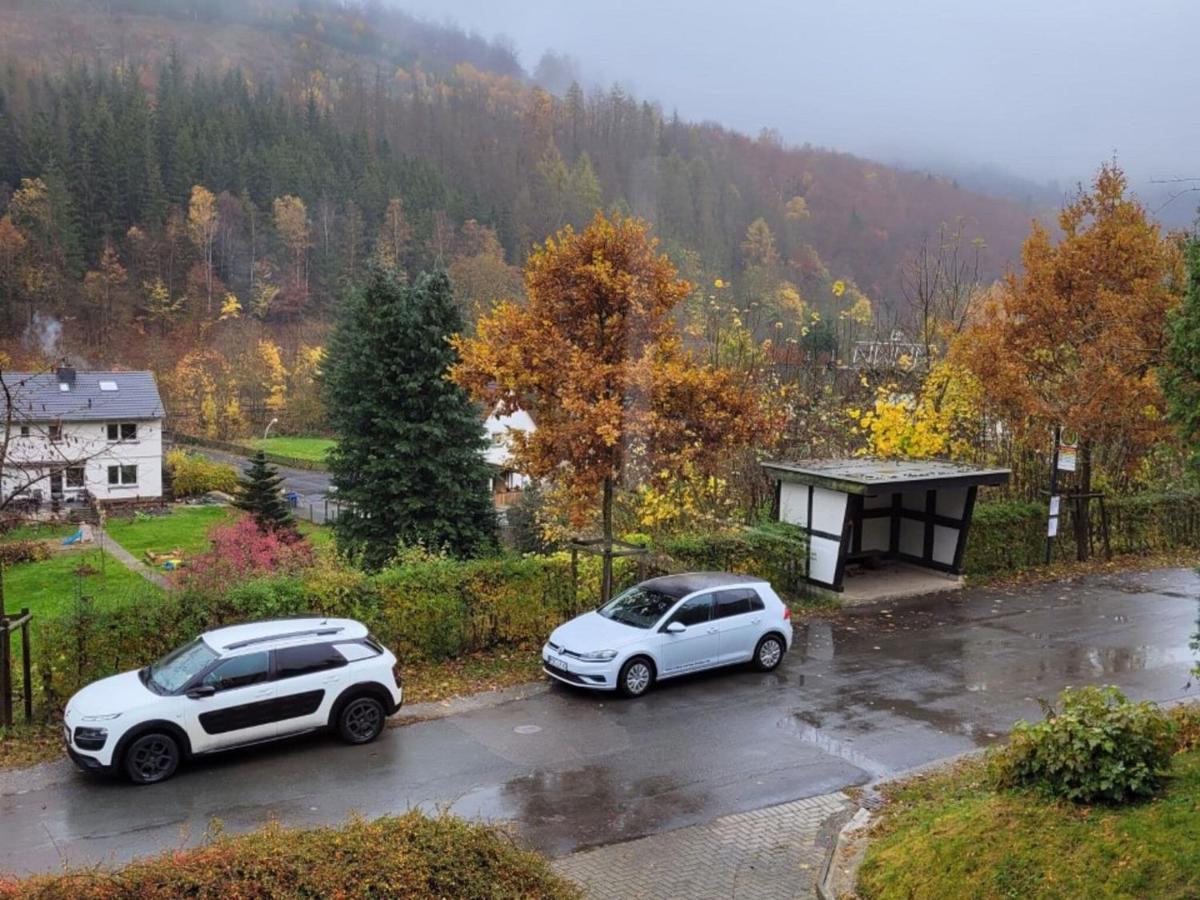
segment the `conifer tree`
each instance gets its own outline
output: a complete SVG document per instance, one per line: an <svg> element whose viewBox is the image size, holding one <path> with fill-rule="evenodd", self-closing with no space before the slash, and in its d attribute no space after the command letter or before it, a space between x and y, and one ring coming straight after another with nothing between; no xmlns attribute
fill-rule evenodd
<svg viewBox="0 0 1200 900"><path fill-rule="evenodd" d="M250 465L239 479L239 493L234 502L235 506L251 514L262 532L295 532L295 520L282 492L282 480L275 467L268 463L262 450L252 457Z"/></svg>
<svg viewBox="0 0 1200 900"><path fill-rule="evenodd" d="M461 556L476 555L494 546L495 516L489 489L489 471L482 455L486 445L480 409L471 403L465 391L446 376L458 357L448 339L463 328L448 276L441 272L423 275L406 285L395 271L376 265L364 287L350 292L330 342L325 367L327 415L340 440L329 457L333 480L345 509L334 526L340 550L361 555L366 568L381 568L401 544L415 544Z"/></svg>
<svg viewBox="0 0 1200 900"><path fill-rule="evenodd" d="M1187 247L1188 276L1186 293L1182 303L1172 313L1168 321L1167 363L1160 374L1167 405L1167 418L1175 424L1186 447L1191 451L1193 464L1200 471L1200 238L1192 238Z"/></svg>

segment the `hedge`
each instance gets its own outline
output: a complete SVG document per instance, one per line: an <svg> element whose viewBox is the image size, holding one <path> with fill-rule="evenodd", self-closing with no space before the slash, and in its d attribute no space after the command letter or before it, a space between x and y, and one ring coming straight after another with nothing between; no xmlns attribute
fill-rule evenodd
<svg viewBox="0 0 1200 900"><path fill-rule="evenodd" d="M798 599L804 593L808 554L806 534L798 527L781 522L755 528L731 529L709 533L687 534L666 538L656 544L656 548L672 562L676 570L733 572L758 576L768 580L781 595Z"/></svg>
<svg viewBox="0 0 1200 900"><path fill-rule="evenodd" d="M471 823L443 814L432 818L413 810L405 814L342 826L299 830L274 825L240 836L219 836L194 849L167 852L152 858L133 862L115 871L98 868L84 868L19 880L0 876L0 896L57 900L172 900L179 897L219 900L231 898L312 897L367 898L391 897L422 898L578 898L580 890L553 871L546 858L518 847L509 837L487 826Z"/></svg>
<svg viewBox="0 0 1200 900"><path fill-rule="evenodd" d="M968 539L964 568L967 575L983 576L1015 572L1041 565L1044 561L1048 512L1047 505L1024 502L994 502L976 505ZM1114 555L1160 552L1186 548L1200 548L1200 494L1199 493L1140 494L1107 498L1104 503L1108 518L1109 548ZM1076 555L1072 507L1064 503L1054 550L1055 559L1071 559ZM1103 552L1102 519L1098 502L1092 502L1090 519L1091 545L1094 553Z"/></svg>
<svg viewBox="0 0 1200 900"><path fill-rule="evenodd" d="M359 619L403 659L439 660L496 646L535 649L558 624L594 606L599 593L600 560L591 558L579 561L580 589L574 590L570 557L566 554L524 557L512 556L461 561L411 550L382 572L370 575L326 562L299 576L263 576L220 590L180 590L154 600L135 600L119 606L96 609L88 602L77 603L69 614L37 621L35 661L45 702L54 707L91 680L143 665L207 629L230 623L307 613ZM623 560L617 564L617 585L630 584L639 577L637 566Z"/></svg>

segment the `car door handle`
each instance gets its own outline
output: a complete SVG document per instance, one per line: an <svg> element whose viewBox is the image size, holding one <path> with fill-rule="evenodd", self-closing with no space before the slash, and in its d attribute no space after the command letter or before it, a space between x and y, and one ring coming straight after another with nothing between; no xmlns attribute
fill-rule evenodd
<svg viewBox="0 0 1200 900"><path fill-rule="evenodd" d="M751 620L752 624L757 624L761 623L761 617L757 617Z"/></svg>
<svg viewBox="0 0 1200 900"><path fill-rule="evenodd" d="M257 698L269 697L274 692L270 689L266 689L256 692L253 696Z"/></svg>
<svg viewBox="0 0 1200 900"><path fill-rule="evenodd" d="M719 630L715 627L713 627L707 630L708 635L709 634L717 634Z"/></svg>

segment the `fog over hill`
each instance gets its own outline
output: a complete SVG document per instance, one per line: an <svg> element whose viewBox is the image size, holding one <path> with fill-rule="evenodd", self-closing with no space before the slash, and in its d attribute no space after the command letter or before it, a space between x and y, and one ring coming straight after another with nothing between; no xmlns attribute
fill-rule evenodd
<svg viewBox="0 0 1200 900"><path fill-rule="evenodd" d="M1179 186L1152 182L1199 175L1200 118L1192 112L1200 86L1200 69L1193 57L1194 36L1200 32L1200 4L1186 0L1009 0L1003 3L964 3L953 0L865 0L846 4L752 0L733 4L711 0L664 0L650 4L617 0L602 9L537 0L403 0L406 10L512 39L526 68L533 71L546 49L573 56L585 78L602 84L617 80L689 118L710 119L755 135L762 127L777 129L788 142L809 143L947 174L976 189L1054 202L1114 154L1150 207L1178 224L1192 219L1200 192L1168 202Z"/></svg>

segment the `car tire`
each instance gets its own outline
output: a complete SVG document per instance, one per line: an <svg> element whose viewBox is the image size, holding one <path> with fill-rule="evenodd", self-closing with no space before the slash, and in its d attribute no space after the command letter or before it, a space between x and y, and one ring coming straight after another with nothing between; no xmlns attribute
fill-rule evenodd
<svg viewBox="0 0 1200 900"><path fill-rule="evenodd" d="M132 783L140 785L158 783L166 780L174 774L178 766L181 756L179 742L171 735L164 732L148 732L135 738L124 751L122 758L122 767L126 776Z"/></svg>
<svg viewBox="0 0 1200 900"><path fill-rule="evenodd" d="M779 635L769 634L761 638L755 649L753 664L756 669L763 672L773 671L781 662L786 651L785 643Z"/></svg>
<svg viewBox="0 0 1200 900"><path fill-rule="evenodd" d="M367 744L377 739L385 728L386 712L382 703L374 696L363 694L351 698L342 706L337 719L337 731L342 740L350 744Z"/></svg>
<svg viewBox="0 0 1200 900"><path fill-rule="evenodd" d="M642 656L636 656L627 661L620 669L617 686L620 694L627 698L636 698L645 694L653 684L655 680L654 664L647 658Z"/></svg>

